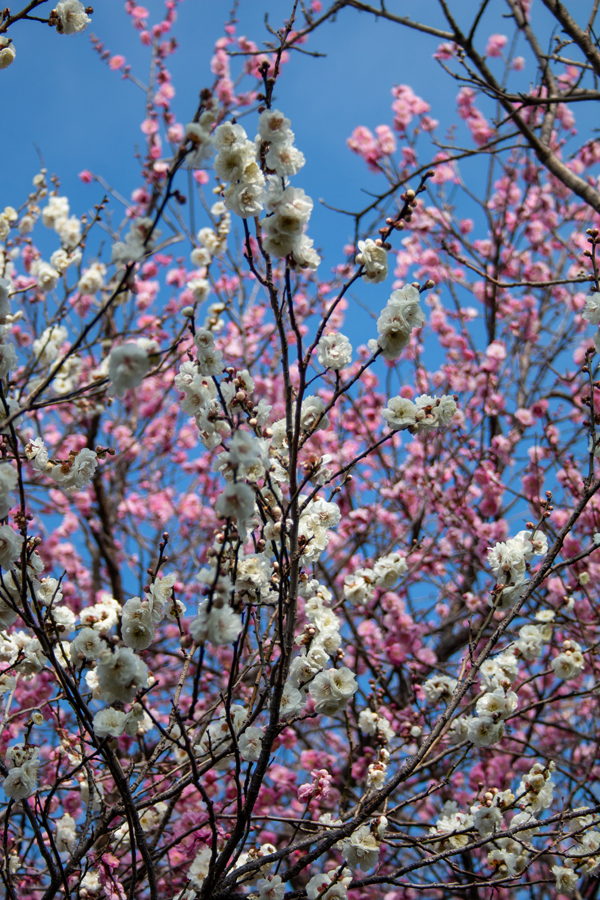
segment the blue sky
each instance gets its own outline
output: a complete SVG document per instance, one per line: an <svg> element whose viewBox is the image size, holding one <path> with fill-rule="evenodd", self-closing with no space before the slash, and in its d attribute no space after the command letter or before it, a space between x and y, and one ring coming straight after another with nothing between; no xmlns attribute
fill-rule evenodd
<svg viewBox="0 0 600 900"><path fill-rule="evenodd" d="M4 177L0 205L20 206L29 191L32 177L39 169L37 146L50 173L56 173L76 215L81 215L102 198L100 185L83 185L77 177L82 168L92 170L128 199L140 182L133 150L145 142L139 126L144 116L145 94L102 63L89 40L95 33L111 53L123 55L140 81L147 81L150 55L125 14L123 0L98 0L88 32L66 37L37 22L19 22L10 30L17 52L15 64L0 73L3 89L4 139L0 144L0 163ZM382 177L370 174L363 162L346 147L346 140L359 123L372 128L392 121L390 88L404 82L431 104L431 115L440 121L438 136L443 139L447 128L458 121L460 136L465 130L456 113L457 83L443 73L432 55L440 40L348 9L310 38L307 48L327 55L319 60L296 52L283 71L276 90L276 104L291 120L298 148L306 155L306 165L292 182L312 197L316 205L308 232L325 256L321 277L343 258L343 246L352 236L352 219L319 206L320 197L333 207L358 210L369 200L360 188L375 191L386 186ZM210 62L215 41L222 33L233 0L183 0L173 32L180 46L169 63L177 93L173 105L179 121L185 123L193 116L200 89L213 83ZM263 18L267 12L274 27L279 27L292 8L292 0L240 0L238 31L260 44L267 36ZM437 0L388 0L389 11L411 15L443 28ZM376 314L384 306L392 284L390 277L383 285L357 285L355 295ZM491 32L512 33L512 24L501 17L506 5L492 3L481 25L481 47ZM450 4L465 27L480 4L475 0L454 0ZM355 305L353 315L361 337L354 340L351 327L347 328L353 344L364 340L364 314ZM162 18L163 0L147 0L151 24ZM536 76L530 61L518 84L524 88ZM471 169L470 184L476 191L484 169ZM544 20L544 8L536 1L535 23ZM34 235L44 253L48 252L38 227ZM254 137L254 123L245 119L250 136ZM491 62L500 72L500 60Z"/></svg>
<svg viewBox="0 0 600 900"><path fill-rule="evenodd" d="M20 205L38 168L37 145L50 172L57 173L76 213L80 214L97 201L101 188L83 186L76 176L84 167L98 174L127 197L139 181L132 150L144 140L139 128L144 108L144 92L102 63L90 44L89 34L94 32L112 53L124 55L141 81L147 80L149 53L141 44L120 1L99 0L88 33L65 37L36 22L18 22L11 31L18 57L10 69L2 71L5 132L0 147L0 160L5 177L1 204ZM372 127L391 120L391 88L394 83L407 83L432 104L432 113L445 127L455 119L456 85L443 75L431 57L439 39L399 28L349 9L311 38L308 48L328 53L326 58L318 59L295 53L277 85L277 104L291 119L298 147L305 153L307 164L295 181L317 202L320 197L333 206L355 209L363 204L360 186L375 190L378 182L344 142L358 123ZM195 110L199 89L211 83L210 60L214 44L227 17L232 0L184 0L174 31L181 48L170 60L177 92L174 106L180 121L186 122ZM265 36L264 13L268 10L272 24L278 27L292 5L287 1L240 0L239 32L260 43ZM313 237L327 252L327 262L333 264L351 232L351 221L322 209L310 230ZM418 11L435 22L437 2L420 0ZM149 0L150 22L156 21L163 3ZM469 0L460 0L465 12L475 5ZM417 5L392 3L390 7L412 7Z"/></svg>

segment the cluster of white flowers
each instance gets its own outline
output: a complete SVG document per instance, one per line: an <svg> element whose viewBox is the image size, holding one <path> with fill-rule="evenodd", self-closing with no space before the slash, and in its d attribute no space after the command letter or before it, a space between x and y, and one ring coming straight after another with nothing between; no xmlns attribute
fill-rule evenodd
<svg viewBox="0 0 600 900"><path fill-rule="evenodd" d="M211 206L211 214L218 219L216 231L209 227L204 227L197 233L198 246L191 251L191 262L197 269L188 276L186 287L193 295L195 303L202 304L207 300L211 290L211 286L208 277L208 268L213 258L221 256L227 251L227 237L231 228L231 215L221 200ZM204 328L217 332L222 326L223 320L218 318L225 307L220 301L209 306ZM189 308L190 318L193 314L193 307Z"/></svg>
<svg viewBox="0 0 600 900"><path fill-rule="evenodd" d="M345 709L351 698L358 689L358 685L354 674L348 667L342 667L338 669L324 669L317 674L310 683L309 692L314 701L316 713L331 716L337 712Z"/></svg>
<svg viewBox="0 0 600 900"><path fill-rule="evenodd" d="M570 836L572 843L565 852L569 855L564 859L565 866L555 865L552 870L556 880L557 891L571 896L581 875L597 875L600 870L600 832L595 826L600 825L600 821L597 815L587 808L579 808L573 811L578 814L572 818L569 823Z"/></svg>
<svg viewBox="0 0 600 900"><path fill-rule="evenodd" d="M125 645L135 650L143 650L148 648L155 638L155 628L163 619L164 604L156 601L153 596L143 600L139 597L132 597L125 603L122 610L121 625L122 638Z"/></svg>
<svg viewBox="0 0 600 900"><path fill-rule="evenodd" d="M107 633L118 623L118 615L121 609L120 604L110 594L104 593L98 603L84 608L80 614L80 620L82 624L88 626L101 634Z"/></svg>
<svg viewBox="0 0 600 900"><path fill-rule="evenodd" d="M352 880L352 876L350 870L346 868L340 868L324 873L320 873L312 877L306 887L306 893L309 900L347 900L347 890Z"/></svg>
<svg viewBox="0 0 600 900"><path fill-rule="evenodd" d="M246 724L248 717L248 710L239 704L233 704L229 710L229 715L223 714L211 720L210 724L204 729L199 741L193 743L194 752L200 757L226 755L215 764L217 769L226 769L228 764L227 756L233 752L234 748L233 737L235 736L237 746L242 758L248 761L254 761L259 758L262 747L263 732L261 728ZM174 736L178 736L179 730L175 729Z"/></svg>
<svg viewBox="0 0 600 900"><path fill-rule="evenodd" d="M366 709L360 712L358 723L363 734L372 735L376 735L380 741L388 742L392 740L395 734L387 718L369 709Z"/></svg>
<svg viewBox="0 0 600 900"><path fill-rule="evenodd" d="M361 825L347 838L339 843L344 860L352 867L359 867L364 871L377 866L381 844L387 825L387 820L385 816L380 816L369 825Z"/></svg>
<svg viewBox="0 0 600 900"><path fill-rule="evenodd" d="M5 569L9 569L12 563L16 562L20 558L23 539L10 525L0 526L0 566Z"/></svg>
<svg viewBox="0 0 600 900"><path fill-rule="evenodd" d="M500 791L495 787L485 793L481 801L471 806L469 813L460 812L456 801L447 801L444 805L437 823L428 830L431 835L439 836L439 841L435 844L437 850L460 849L468 844L472 837L468 832L476 830L480 838L489 838L497 832L507 828L503 821L503 816L507 810L514 807L515 796L510 790ZM508 827L518 829L516 837L494 838L493 847L487 854L487 863L499 877L512 877L526 867L530 854L523 842L529 840L537 832L536 821L529 810L514 814Z"/></svg>
<svg viewBox="0 0 600 900"><path fill-rule="evenodd" d="M510 689L518 675L518 662L517 653L522 657L521 641L527 641L527 629L537 629L532 625L525 625L520 631L525 633L514 645L514 653L511 647L493 659L486 660L481 666L480 673L482 692L476 703L476 715L455 719L449 734L450 740L456 744L467 739L479 747L488 747L498 742L503 736L505 727L504 721L516 711L518 704L517 694Z"/></svg>
<svg viewBox="0 0 600 900"><path fill-rule="evenodd" d="M554 786L551 775L555 769L555 763L551 762L546 766L536 762L527 774L523 776L516 792L518 806L524 811L532 814L546 809L552 804Z"/></svg>
<svg viewBox="0 0 600 900"><path fill-rule="evenodd" d="M0 37L0 69L6 68L12 64L16 56L16 51L12 39L7 37L5 34Z"/></svg>
<svg viewBox="0 0 600 900"><path fill-rule="evenodd" d="M458 683L455 679L445 675L437 675L429 678L423 685L423 689L426 699L429 704L435 704L441 699L448 702L452 697Z"/></svg>
<svg viewBox="0 0 600 900"><path fill-rule="evenodd" d="M373 568L367 567L357 569L354 573L345 577L344 582L344 596L353 606L364 605L372 597L374 589L378 587L384 590L391 590L397 582L408 570L405 556L395 551L378 559L374 564Z"/></svg>
<svg viewBox="0 0 600 900"><path fill-rule="evenodd" d="M81 222L77 217L69 215L70 210L68 198L52 194L48 199L48 204L42 211L42 221L45 226L54 229L61 241L62 246L68 251L74 250L81 240ZM49 280L58 279L59 274L53 266L49 266L55 276L49 271L45 277ZM41 287L40 282L40 274L38 269L38 287L47 290L53 289L55 283L50 287Z"/></svg>
<svg viewBox="0 0 600 900"><path fill-rule="evenodd" d="M190 622L190 633L197 644L203 644L208 641L215 646L222 646L236 641L243 628L240 615L235 613L228 603L217 596L212 602L208 599L203 601L199 604L197 617Z"/></svg>
<svg viewBox="0 0 600 900"><path fill-rule="evenodd" d="M5 518L13 505L13 499L10 493L16 489L18 482L18 476L16 471L9 462L2 462L0 465L0 518Z"/></svg>
<svg viewBox="0 0 600 900"><path fill-rule="evenodd" d="M396 360L408 344L412 331L416 328L420 328L425 321L425 316L419 304L420 296L418 288L413 285L407 285L392 293L385 308L377 321L377 326L379 337L368 341L368 346L372 353L381 350L384 358L390 360Z"/></svg>
<svg viewBox="0 0 600 900"><path fill-rule="evenodd" d="M399 396L392 398L388 401L387 408L381 411L382 416L393 430L411 429L411 433L418 433L449 425L457 411L456 399L450 395L443 395L439 398L424 394L414 400Z"/></svg>
<svg viewBox="0 0 600 900"><path fill-rule="evenodd" d="M281 716L297 715L303 710L307 692L315 703L315 712L331 716L345 707L358 688L355 676L347 667L325 669L330 657L336 657L341 647L340 620L328 606L333 595L315 580L310 580L299 589L305 600L305 613L308 623L303 633L295 639L303 648L302 653L292 661L284 692L281 709Z"/></svg>
<svg viewBox="0 0 600 900"><path fill-rule="evenodd" d="M62 34L74 34L84 30L91 21L91 18L87 15L86 8L80 0L59 0L54 10L58 18L56 27L58 32Z"/></svg>
<svg viewBox="0 0 600 900"><path fill-rule="evenodd" d="M207 109L201 114L198 122L192 122L187 124L185 130L186 138L190 143L192 148L192 152L188 154L187 160L189 165L193 168L200 168L206 160L210 159L213 147L211 137L211 128L215 121L215 115L211 110Z"/></svg>
<svg viewBox="0 0 600 900"><path fill-rule="evenodd" d="M14 344L10 340L10 327L5 323L10 313L10 293L12 289L11 282L6 278L0 278L0 378L6 378L8 374L17 364L17 356Z"/></svg>
<svg viewBox="0 0 600 900"><path fill-rule="evenodd" d="M319 396L308 396L303 399L300 412L300 432L304 435L309 435L315 431L327 428L330 422L325 413L325 403ZM272 434L272 447L277 450L288 450L287 422L284 418L273 423L270 427ZM295 423L296 417L296 402L292 407L292 422Z"/></svg>
<svg viewBox="0 0 600 900"><path fill-rule="evenodd" d="M298 530L299 543L302 550L302 562L317 562L327 545L329 539L328 530L337 526L341 519L341 514L338 505L319 498L309 501L302 511L300 518ZM305 498L300 497L301 503Z"/></svg>
<svg viewBox="0 0 600 900"><path fill-rule="evenodd" d="M119 737L125 734L133 737L148 730L152 727L152 721L140 704L135 703L128 713L111 707L105 708L94 715L93 725L95 734L100 738L109 737Z"/></svg>
<svg viewBox="0 0 600 900"><path fill-rule="evenodd" d="M429 834L440 837L435 846L438 851L449 849L459 849L469 842L469 836L463 832L470 830L473 826L474 820L472 815L459 811L458 803L454 801L446 801L442 808L441 813L435 826L430 827Z"/></svg>
<svg viewBox="0 0 600 900"><path fill-rule="evenodd" d="M263 232L262 248L272 256L280 258L291 256L298 267L316 269L321 260L313 246L313 242L304 231L309 221L313 206L313 201L302 189L289 186L282 189L278 180L270 179L268 192L265 197L265 206L270 214L261 221Z"/></svg>
<svg viewBox="0 0 600 900"><path fill-rule="evenodd" d="M364 269L362 276L363 280L368 283L380 283L386 279L388 272L387 252L383 246L383 242L379 238L376 242L371 239L364 241L358 241L358 248L359 252L356 256L356 263Z"/></svg>
<svg viewBox="0 0 600 900"><path fill-rule="evenodd" d="M106 274L106 268L101 262L94 262L84 271L78 282L78 289L81 294L93 296L104 287L104 278Z"/></svg>
<svg viewBox="0 0 600 900"><path fill-rule="evenodd" d="M63 853L72 854L77 843L76 826L75 819L69 813L65 813L56 823L55 845L59 853Z"/></svg>
<svg viewBox="0 0 600 900"><path fill-rule="evenodd" d="M19 743L8 748L6 752L6 759L9 771L2 785L5 795L15 801L21 800L31 796L36 791L39 766L39 748Z"/></svg>
<svg viewBox="0 0 600 900"><path fill-rule="evenodd" d="M124 241L118 241L113 244L112 249L111 261L118 265L141 261L152 248L154 243L159 236L161 232L154 227L154 220L149 217L137 217L131 221L130 227Z"/></svg>
<svg viewBox="0 0 600 900"><path fill-rule="evenodd" d="M61 348L65 342L68 334L67 329L63 326L54 325L45 329L39 338L35 339L33 343L33 350L37 358L41 365L49 365L57 358Z"/></svg>
<svg viewBox="0 0 600 900"><path fill-rule="evenodd" d="M175 379L176 388L185 395L181 402L182 412L194 416L201 440L207 449L213 449L232 433L227 417L244 411L248 414L250 426L264 426L267 422L271 408L262 398L257 404L253 404L251 399L254 388L254 381L247 370L239 370L232 379L221 381L218 392L212 375L204 374L201 370L207 366L217 367L222 357L222 353L214 348L214 339L208 337L211 333L204 329L197 331L198 361L185 361L180 365L179 372ZM225 406L224 410L221 399Z"/></svg>
<svg viewBox="0 0 600 900"><path fill-rule="evenodd" d="M100 652L95 672L98 685L103 697L109 704L117 700L123 703L131 703L139 689L148 686L148 666L128 647L117 647L113 650L105 649Z"/></svg>
<svg viewBox="0 0 600 900"><path fill-rule="evenodd" d="M50 476L60 487L69 492L79 491L91 484L98 464L96 452L88 448L84 448L78 452L71 451L67 460L55 464L49 463L46 468L50 467Z"/></svg>
<svg viewBox="0 0 600 900"><path fill-rule="evenodd" d="M525 582L526 567L535 556L543 556L547 553L548 545L546 536L538 530L533 532L529 531L521 531L514 537L505 542L499 542L493 547L488 549L488 561L501 589L489 603L501 611L510 608L516 601Z"/></svg>
<svg viewBox="0 0 600 900"><path fill-rule="evenodd" d="M563 680L569 680L577 678L583 671L585 664L584 658L579 644L573 640L565 640L563 643L563 650L551 661L551 667L557 677Z"/></svg>
<svg viewBox="0 0 600 900"><path fill-rule="evenodd" d="M249 140L243 127L238 124L226 122L216 128L212 137L214 147L217 152L214 164L216 175L229 184L224 193L224 204L237 215L243 218L255 217L263 210L265 178L257 159L257 145Z"/></svg>
<svg viewBox="0 0 600 900"><path fill-rule="evenodd" d="M600 293L596 292L593 292L585 297L585 306L581 316L594 325L600 326ZM594 336L594 345L597 351L600 352L600 328Z"/></svg>
<svg viewBox="0 0 600 900"><path fill-rule="evenodd" d="M294 138L289 121L279 110L264 110L259 117L258 134L254 143L248 140L246 132L239 124L225 123L216 128L212 137L217 154L214 164L216 175L229 184L224 193L226 207L242 218L256 217L266 208L269 214L261 222L263 233L262 248L271 255L279 258L291 256L297 266L317 269L320 259L305 231L312 209L312 200L301 190L287 185L287 178L296 174L304 164L304 156L293 146ZM270 173L267 182L264 171Z"/></svg>
<svg viewBox="0 0 600 900"><path fill-rule="evenodd" d="M157 359L158 345L153 341L141 337L135 342L129 342L112 348L109 356L108 369L108 376L111 383L109 394L113 396L123 397L128 389L138 387Z"/></svg>

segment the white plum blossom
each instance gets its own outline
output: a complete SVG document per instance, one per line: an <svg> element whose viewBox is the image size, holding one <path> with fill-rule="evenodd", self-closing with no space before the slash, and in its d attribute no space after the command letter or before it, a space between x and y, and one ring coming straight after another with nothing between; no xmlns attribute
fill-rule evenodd
<svg viewBox="0 0 600 900"><path fill-rule="evenodd" d="M497 656L497 657L486 660L480 667L480 674L483 686L488 690L494 690L498 687L506 688L515 682L518 676L518 661L515 655L508 649Z"/></svg>
<svg viewBox="0 0 600 900"><path fill-rule="evenodd" d="M64 489L70 492L81 490L91 484L98 464L96 452L88 448L84 448L77 453L72 453L67 460L53 466L50 473L51 478Z"/></svg>
<svg viewBox="0 0 600 900"><path fill-rule="evenodd" d="M499 719L503 720L507 718L516 710L518 704L516 692L510 691L507 694L501 686L494 690L486 693L477 700L476 709L478 716L489 717L496 721Z"/></svg>
<svg viewBox="0 0 600 900"><path fill-rule="evenodd" d="M0 527L0 566L6 569L10 568L11 564L17 561L21 554L23 540L22 536L15 532L11 526L4 525Z"/></svg>
<svg viewBox="0 0 600 900"><path fill-rule="evenodd" d="M5 518L13 505L13 500L9 493L16 488L18 481L18 476L16 471L9 462L0 463L0 518Z"/></svg>
<svg viewBox="0 0 600 900"><path fill-rule="evenodd" d="M35 767L27 763L22 766L12 768L8 773L2 784L5 795L11 799L16 801L28 798L35 792L37 785L37 766Z"/></svg>
<svg viewBox="0 0 600 900"><path fill-rule="evenodd" d="M229 185L224 192L225 202L228 208L237 215L242 218L252 218L258 216L263 208L263 201L264 190L260 183L248 183L242 182Z"/></svg>
<svg viewBox="0 0 600 900"><path fill-rule="evenodd" d="M347 337L337 332L332 332L321 337L317 346L317 357L320 364L326 368L338 371L349 365L352 359L352 347Z"/></svg>
<svg viewBox="0 0 600 900"><path fill-rule="evenodd" d="M481 837L485 837L500 829L502 821L502 813L496 804L489 807L485 806L480 807L476 806L471 807L471 812L473 815L473 825L479 833Z"/></svg>
<svg viewBox="0 0 600 900"><path fill-rule="evenodd" d="M6 68L12 64L16 56L16 51L12 39L7 37L5 34L0 37L0 69Z"/></svg>
<svg viewBox="0 0 600 900"><path fill-rule="evenodd" d="M37 787L39 763L39 747L19 743L8 748L6 752L6 757L9 767L9 772L2 785L5 795L15 801L25 799L33 794Z"/></svg>
<svg viewBox="0 0 600 900"><path fill-rule="evenodd" d="M259 879L257 883L258 895L258 900L283 900L285 893L285 884L279 875L275 875L270 879Z"/></svg>
<svg viewBox="0 0 600 900"><path fill-rule="evenodd" d="M498 742L503 736L505 727L503 721L495 722L493 718L486 716L470 717L468 720L468 739L478 747L488 747Z"/></svg>
<svg viewBox="0 0 600 900"><path fill-rule="evenodd" d="M473 815L459 811L458 804L454 801L446 801L442 808L440 816L435 826L430 827L429 834L438 836L442 839L436 845L438 851L451 848L456 849L463 847L469 843L469 835L459 833L473 828Z"/></svg>
<svg viewBox="0 0 600 900"><path fill-rule="evenodd" d="M61 240L62 244L69 249L74 249L79 243L81 239L81 221L76 217L70 217L70 218L58 221L56 231Z"/></svg>
<svg viewBox="0 0 600 900"><path fill-rule="evenodd" d="M214 603L209 610L209 601L205 600L199 605L197 617L190 624L190 632L196 644L202 644L207 641L216 646L222 646L236 641L243 628L240 616L232 610L230 605L218 606Z"/></svg>
<svg viewBox="0 0 600 900"><path fill-rule="evenodd" d="M364 734L378 735L379 737L383 738L388 742L394 738L395 734L387 719L383 715L378 715L374 712L370 710L362 710L359 716L359 726Z"/></svg>
<svg viewBox="0 0 600 900"><path fill-rule="evenodd" d="M280 710L281 717L292 716L298 715L304 710L305 704L305 699L302 693L288 681L285 685L282 696Z"/></svg>
<svg viewBox="0 0 600 900"><path fill-rule="evenodd" d="M124 605L122 611L121 628L123 640L125 644L135 650L143 650L148 648L155 638L155 620L153 616L153 609L148 601L142 601L138 596L128 600ZM162 604L160 606L159 621L162 616Z"/></svg>
<svg viewBox="0 0 600 900"><path fill-rule="evenodd" d="M86 626L79 631L70 645L70 652L71 660L76 668L80 668L83 664L85 660L97 660L101 651L107 647L101 639L98 632L92 628Z"/></svg>
<svg viewBox="0 0 600 900"><path fill-rule="evenodd" d="M387 408L381 410L382 417L385 419L391 429L398 430L416 426L417 405L410 399L398 396L390 399L387 404Z"/></svg>
<svg viewBox="0 0 600 900"><path fill-rule="evenodd" d="M60 276L56 269L48 263L44 262L40 262L37 267L37 286L40 290L45 292L54 290L56 287Z"/></svg>
<svg viewBox="0 0 600 900"><path fill-rule="evenodd" d="M151 355L147 349L134 342L129 342L113 348L110 353L108 378L112 383L109 393L123 398L127 389L138 387L152 366ZM157 349L155 344L149 349L152 351Z"/></svg>
<svg viewBox="0 0 600 900"><path fill-rule="evenodd" d="M412 331L416 328L420 328L425 321L425 316L419 305L420 297L419 290L412 285L406 285L401 289L394 291L391 295L385 308L377 321L377 327L379 335L377 341L371 340L367 344L372 353L380 349L384 358L390 360L396 360L408 344Z"/></svg>
<svg viewBox="0 0 600 900"><path fill-rule="evenodd" d="M325 403L319 396L310 396L303 399L301 407L300 427L303 432L311 432L314 430L326 429L329 425L329 420L325 414Z"/></svg>
<svg viewBox="0 0 600 900"><path fill-rule="evenodd" d="M275 172L278 176L283 177L293 176L298 173L305 163L305 157L301 152L290 143L272 142L266 155L265 160L267 168Z"/></svg>
<svg viewBox="0 0 600 900"><path fill-rule="evenodd" d="M536 813L549 807L552 803L554 786L551 776L554 764L550 763L546 768L539 763L535 763L528 773L524 775L516 792L518 804L521 808L531 813Z"/></svg>
<svg viewBox="0 0 600 900"><path fill-rule="evenodd" d="M354 867L359 867L364 870L372 868L376 865L379 859L380 844L376 836L368 825L362 825L354 831L350 837L343 842L342 849L342 856L349 866Z"/></svg>
<svg viewBox="0 0 600 900"><path fill-rule="evenodd" d="M51 195L48 199L48 205L42 211L42 221L45 226L51 228L56 228L58 222L69 217L69 205L68 198L55 195Z"/></svg>
<svg viewBox="0 0 600 900"><path fill-rule="evenodd" d="M210 847L204 845L197 853L188 871L188 878L195 889L200 890L208 872L210 863L212 856Z"/></svg>
<svg viewBox="0 0 600 900"><path fill-rule="evenodd" d="M99 633L105 633L111 630L118 622L118 614L121 608L119 603L108 594L103 594L100 602L91 606L83 608L80 613L80 620L82 624L89 626Z"/></svg>
<svg viewBox="0 0 600 900"><path fill-rule="evenodd" d="M382 557L376 561L373 567L373 571L376 585L385 590L390 590L397 582L400 577L407 573L408 569L405 557L395 550L394 552Z"/></svg>
<svg viewBox="0 0 600 900"><path fill-rule="evenodd" d="M264 735L262 729L254 726L248 726L238 738L238 746L240 754L245 761L257 761L260 756L262 748L262 740Z"/></svg>
<svg viewBox="0 0 600 900"><path fill-rule="evenodd" d="M254 514L255 496L251 487L243 482L231 482L226 485L224 490L217 499L214 505L215 511L223 517L234 519L237 528L243 541L247 533L247 519Z"/></svg>
<svg viewBox="0 0 600 900"><path fill-rule="evenodd" d="M347 889L352 880L351 872L347 869L343 869L341 873L337 869L326 873L320 873L312 877L306 887L306 891L308 900L346 900L347 896Z"/></svg>
<svg viewBox="0 0 600 900"><path fill-rule="evenodd" d="M315 703L315 710L318 714L322 714L330 716L345 708L349 700L358 689L356 679L350 668L342 667L338 669L330 669L318 673L310 683L309 692Z"/></svg>
<svg viewBox="0 0 600 900"><path fill-rule="evenodd" d="M551 661L551 667L557 677L563 680L570 680L578 677L583 671L585 664L584 658L579 644L572 640L567 640L563 642L563 651Z"/></svg>
<svg viewBox="0 0 600 900"><path fill-rule="evenodd" d="M356 256L356 263L364 268L362 277L365 282L370 283L380 283L386 279L388 271L387 251L370 238L365 241L358 241L358 248L359 252Z"/></svg>
<svg viewBox="0 0 600 900"><path fill-rule="evenodd" d="M437 675L429 678L423 685L423 689L428 703L435 703L441 699L448 701L452 698L453 693L457 686L458 682L454 679L445 675Z"/></svg>
<svg viewBox="0 0 600 900"><path fill-rule="evenodd" d="M344 583L344 597L353 605L363 605L371 598L376 582L376 577L373 569L367 568L362 568L356 570L353 574L345 576Z"/></svg>
<svg viewBox="0 0 600 900"><path fill-rule="evenodd" d="M25 448L25 454L27 458L31 463L34 469L40 472L44 472L47 466L49 457L48 451L41 437L29 441Z"/></svg>
<svg viewBox="0 0 600 900"><path fill-rule="evenodd" d="M600 293L596 292L592 292L586 296L584 309L581 316L592 324L596 325L600 325Z"/></svg>
<svg viewBox="0 0 600 900"><path fill-rule="evenodd" d="M551 870L556 880L556 891L561 894L572 895L577 885L580 876L574 869L558 865L554 865Z"/></svg>
<svg viewBox="0 0 600 900"><path fill-rule="evenodd" d="M126 715L123 711L115 709L109 707L96 713L93 720L93 726L95 734L100 738L108 737L119 737L125 733Z"/></svg>
<svg viewBox="0 0 600 900"><path fill-rule="evenodd" d="M55 11L58 17L57 31L62 34L75 34L85 29L91 23L91 18L87 15L85 5L79 0L59 0L55 7Z"/></svg>
<svg viewBox="0 0 600 900"><path fill-rule="evenodd" d="M293 140L293 134L290 129L291 122L279 110L267 109L260 114L258 124L258 134L263 141L271 143L287 143Z"/></svg>
<svg viewBox="0 0 600 900"><path fill-rule="evenodd" d="M75 820L70 814L66 813L56 822L56 834L55 838L56 848L59 853L67 853L72 854L75 849L77 842L76 827Z"/></svg>
<svg viewBox="0 0 600 900"><path fill-rule="evenodd" d="M33 341L33 350L42 365L47 365L54 361L58 355L60 348L64 343L67 338L67 329L63 326L51 326L46 328L40 337Z"/></svg>
<svg viewBox="0 0 600 900"><path fill-rule="evenodd" d="M85 270L78 283L78 289L82 294L89 295L95 295L104 285L104 277L106 273L106 269L104 265L98 262L94 262L90 267Z"/></svg>
<svg viewBox="0 0 600 900"><path fill-rule="evenodd" d="M525 624L519 631L519 640L514 644L521 656L527 660L533 660L539 658L542 653L544 640L544 636L540 627L532 624Z"/></svg>
<svg viewBox="0 0 600 900"><path fill-rule="evenodd" d="M148 679L148 669L145 663L128 647L117 647L112 652L108 649L101 651L96 669L99 686L108 703L118 700L127 703L131 703L138 689L146 687Z"/></svg>

